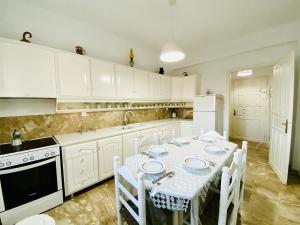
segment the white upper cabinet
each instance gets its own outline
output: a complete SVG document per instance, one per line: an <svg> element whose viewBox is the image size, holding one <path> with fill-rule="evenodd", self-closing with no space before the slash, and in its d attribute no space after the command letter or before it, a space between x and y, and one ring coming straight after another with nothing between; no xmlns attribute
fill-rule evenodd
<svg viewBox="0 0 300 225"><path fill-rule="evenodd" d="M59 97L91 97L91 88L90 71L89 58L85 56L78 55L69 53L64 53L60 52L57 54L58 68L58 79L59 85Z"/></svg>
<svg viewBox="0 0 300 225"><path fill-rule="evenodd" d="M181 100L182 98L183 91L183 87L184 77L172 77L172 100Z"/></svg>
<svg viewBox="0 0 300 225"><path fill-rule="evenodd" d="M148 71L146 71L138 69L134 69L134 98L137 99L145 99L149 97L149 75Z"/></svg>
<svg viewBox="0 0 300 225"><path fill-rule="evenodd" d="M175 101L177 100L182 101L192 101L194 96L196 95L197 79L196 75L192 75L188 76L184 76L186 77L180 76L182 77L176 76L172 77L172 100Z"/></svg>
<svg viewBox="0 0 300 225"><path fill-rule="evenodd" d="M109 98L113 98L116 96L115 81L115 65L112 63L102 61L93 59L90 60L91 65L91 69L92 89L92 95L95 97Z"/></svg>
<svg viewBox="0 0 300 225"><path fill-rule="evenodd" d="M149 98L152 99L159 99L160 97L160 75L155 73L151 73L150 71L149 76Z"/></svg>
<svg viewBox="0 0 300 225"><path fill-rule="evenodd" d="M160 75L160 99L163 100L169 100L171 97L171 78L170 76Z"/></svg>
<svg viewBox="0 0 300 225"><path fill-rule="evenodd" d="M0 97L16 97L21 98L25 97L36 98L56 98L55 72L55 57L53 52L45 48L39 47L32 44L12 42L8 42L0 40Z"/></svg>
<svg viewBox="0 0 300 225"><path fill-rule="evenodd" d="M130 67L122 65L116 65L116 83L117 97L120 98L133 98L134 96L134 90L133 92L134 84L134 71L132 67Z"/></svg>
<svg viewBox="0 0 300 225"><path fill-rule="evenodd" d="M192 75L184 77L183 88L182 98L187 100L191 100L196 94L196 77L195 75Z"/></svg>

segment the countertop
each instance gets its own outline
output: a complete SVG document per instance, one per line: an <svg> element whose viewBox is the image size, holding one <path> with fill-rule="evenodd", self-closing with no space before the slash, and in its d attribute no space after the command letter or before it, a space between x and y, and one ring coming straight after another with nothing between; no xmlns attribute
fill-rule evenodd
<svg viewBox="0 0 300 225"><path fill-rule="evenodd" d="M184 119L179 119L175 118L177 119L167 119L150 121L138 123L128 124L129 129L122 129L122 126L118 126L101 129L99 129L88 131L72 133L59 135L55 135L56 140L57 140L60 145L61 146L65 146L79 143L92 141L101 139L105 138L124 134L152 128L166 125L171 124L183 122L192 122L192 120Z"/></svg>

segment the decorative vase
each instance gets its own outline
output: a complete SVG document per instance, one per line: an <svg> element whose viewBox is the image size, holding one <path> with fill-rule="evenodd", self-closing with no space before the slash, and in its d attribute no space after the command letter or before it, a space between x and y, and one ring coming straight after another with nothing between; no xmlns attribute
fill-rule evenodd
<svg viewBox="0 0 300 225"><path fill-rule="evenodd" d="M133 67L135 62L134 61L134 55L132 47L130 50L129 57L130 61L129 62L130 66Z"/></svg>
<svg viewBox="0 0 300 225"><path fill-rule="evenodd" d="M164 74L164 68L162 67L160 68L159 69L159 74L165 75Z"/></svg>

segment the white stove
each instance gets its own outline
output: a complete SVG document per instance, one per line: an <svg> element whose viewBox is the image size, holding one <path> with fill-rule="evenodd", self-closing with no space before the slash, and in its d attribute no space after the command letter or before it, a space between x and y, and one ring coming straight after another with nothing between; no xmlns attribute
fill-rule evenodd
<svg viewBox="0 0 300 225"><path fill-rule="evenodd" d="M62 181L61 173L60 150L59 146L53 137L43 138L23 142L21 146L13 146L10 144L6 144L0 145L0 217L2 225L11 225L26 217L46 211L60 204L63 202Z"/></svg>

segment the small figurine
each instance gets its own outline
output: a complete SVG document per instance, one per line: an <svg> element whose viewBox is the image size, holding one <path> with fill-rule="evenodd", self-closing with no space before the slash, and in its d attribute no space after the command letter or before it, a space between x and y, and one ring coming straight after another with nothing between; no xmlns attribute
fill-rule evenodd
<svg viewBox="0 0 300 225"><path fill-rule="evenodd" d="M77 54L84 55L85 55L86 51L82 48L84 47L78 46L76 46L75 49Z"/></svg>
<svg viewBox="0 0 300 225"><path fill-rule="evenodd" d="M134 61L134 55L132 47L130 50L129 57L130 61L129 62L130 66L133 67L135 62Z"/></svg>
<svg viewBox="0 0 300 225"><path fill-rule="evenodd" d="M31 43L27 38L26 40L26 35L28 35L28 38L32 38L32 34L29 32L27 31L23 33L23 38L19 41L28 42L26 43Z"/></svg>

